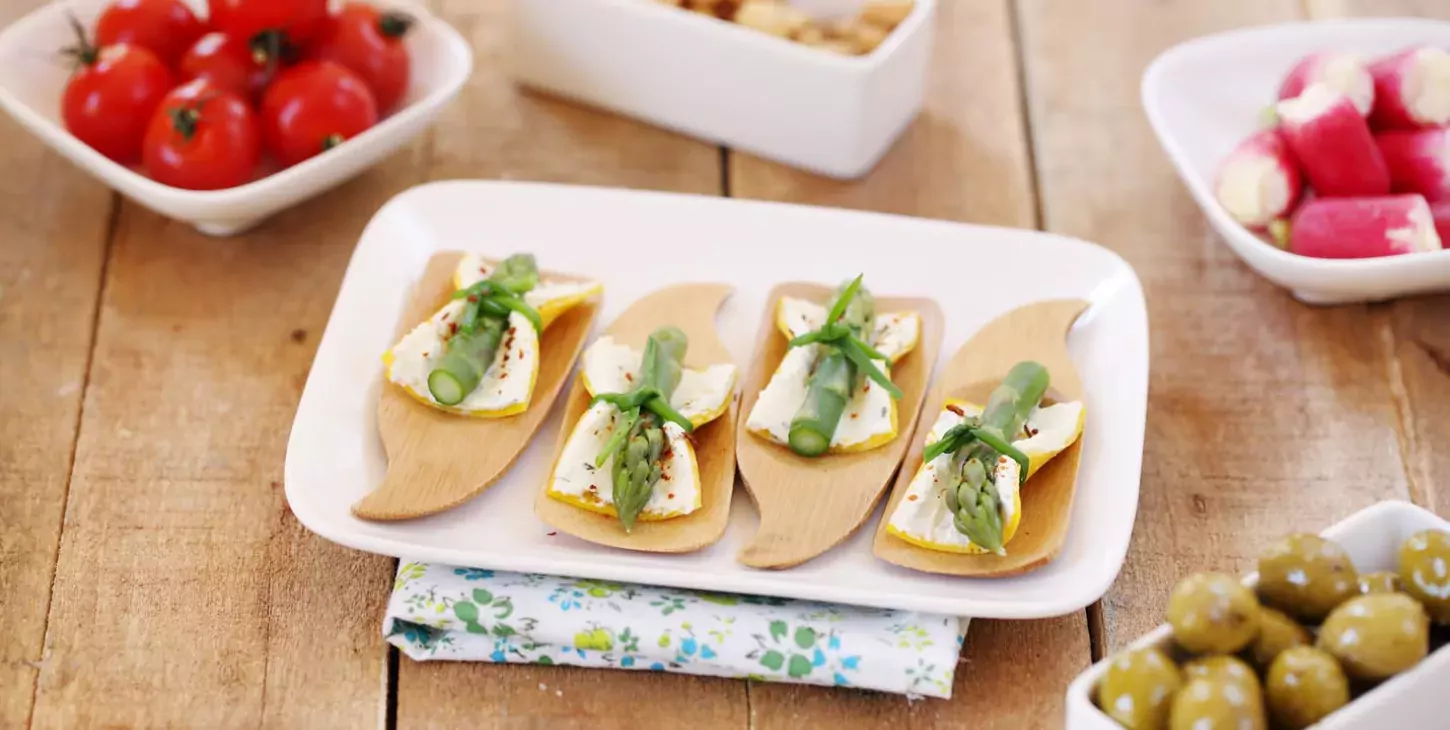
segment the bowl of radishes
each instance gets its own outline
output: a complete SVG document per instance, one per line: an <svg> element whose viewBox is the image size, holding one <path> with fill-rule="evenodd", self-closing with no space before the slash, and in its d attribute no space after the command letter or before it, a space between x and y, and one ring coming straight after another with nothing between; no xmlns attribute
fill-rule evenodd
<svg viewBox="0 0 1450 730"><path fill-rule="evenodd" d="M192 223L206 234L229 235L341 182L389 154L425 128L463 84L472 69L472 52L457 32L419 6L396 0L175 0L80 0L48 4L0 31L0 106L46 143L124 195L163 215Z"/></svg>
<svg viewBox="0 0 1450 730"><path fill-rule="evenodd" d="M1195 39L1168 50L1151 64L1142 82L1142 101L1155 134L1211 224L1244 262L1306 303L1325 304L1381 300L1450 288L1450 132L1450 23L1411 19L1375 19L1301 23L1253 28Z"/></svg>

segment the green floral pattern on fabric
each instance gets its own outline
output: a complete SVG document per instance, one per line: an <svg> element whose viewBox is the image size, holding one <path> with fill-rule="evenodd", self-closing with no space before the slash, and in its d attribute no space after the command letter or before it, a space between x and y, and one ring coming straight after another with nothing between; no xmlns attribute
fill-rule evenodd
<svg viewBox="0 0 1450 730"><path fill-rule="evenodd" d="M951 617L763 597L641 586L613 582L402 562L399 568L384 624L384 637L413 659L509 662L681 672L704 675L853 687L948 699L967 620Z"/></svg>

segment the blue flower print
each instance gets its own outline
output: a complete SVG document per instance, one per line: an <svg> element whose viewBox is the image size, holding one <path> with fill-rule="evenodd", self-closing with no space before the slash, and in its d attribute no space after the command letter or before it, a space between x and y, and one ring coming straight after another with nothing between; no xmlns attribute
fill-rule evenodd
<svg viewBox="0 0 1450 730"><path fill-rule="evenodd" d="M631 667L635 664L635 657L626 655L621 658L620 662L621 666L626 668Z"/></svg>
<svg viewBox="0 0 1450 730"><path fill-rule="evenodd" d="M457 575L461 576L466 580L471 581L487 579L492 579L495 575L495 571L475 568L455 568L453 572Z"/></svg>
<svg viewBox="0 0 1450 730"><path fill-rule="evenodd" d="M655 662L650 665L650 670L655 671L661 671L664 669L664 665L659 662Z"/></svg>
<svg viewBox="0 0 1450 730"><path fill-rule="evenodd" d="M837 686L848 686L849 684L848 679L840 673L834 673L834 684Z"/></svg>
<svg viewBox="0 0 1450 730"><path fill-rule="evenodd" d="M691 656L695 654L698 648L697 642L695 638L691 637L683 640L680 645L680 652L687 656Z"/></svg>
<svg viewBox="0 0 1450 730"><path fill-rule="evenodd" d="M854 670L858 670L860 655L845 657L841 662L841 666L846 669Z"/></svg>
<svg viewBox="0 0 1450 730"><path fill-rule="evenodd" d="M815 648L812 660L812 666L817 667L824 666L826 659L824 652L819 648Z"/></svg>
<svg viewBox="0 0 1450 730"><path fill-rule="evenodd" d="M702 659L708 660L716 658L717 654L709 645L702 645L700 651L700 655Z"/></svg>
<svg viewBox="0 0 1450 730"><path fill-rule="evenodd" d="M832 635L829 639L828 644L828 648L832 650L839 650L841 645L840 640L838 636Z"/></svg>

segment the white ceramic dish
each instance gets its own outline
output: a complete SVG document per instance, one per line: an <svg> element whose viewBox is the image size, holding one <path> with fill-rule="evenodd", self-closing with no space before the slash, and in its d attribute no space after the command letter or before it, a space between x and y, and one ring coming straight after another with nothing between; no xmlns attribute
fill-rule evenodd
<svg viewBox="0 0 1450 730"><path fill-rule="evenodd" d="M218 191L190 191L159 184L135 170L109 160L67 132L60 119L60 98L71 68L57 50L75 43L66 15L71 12L89 29L107 2L103 0L80 0L46 4L0 31L0 107L48 145L120 193L159 214L194 224L199 230L212 235L229 235L251 226L267 216L335 186L386 156L424 129L448 101L455 96L472 70L472 51L455 30L416 4L384 0L379 4L404 10L418 19L406 38L412 61L410 85L401 107L373 128L328 153L242 186ZM198 14L205 10L205 0L185 0Z"/></svg>
<svg viewBox="0 0 1450 730"><path fill-rule="evenodd" d="M1233 220L1216 201L1212 188L1218 164L1238 142L1258 128L1263 110L1276 99L1278 86L1293 64L1310 53L1322 50L1353 51L1375 57L1417 44L1450 45L1450 22L1408 19L1378 19L1299 23L1253 28L1194 39L1164 52L1148 68L1141 83L1142 103L1156 135L1206 217L1237 255L1255 270L1309 304L1328 304L1379 300L1450 288L1450 250L1376 259L1330 260L1302 257L1273 247Z"/></svg>
<svg viewBox="0 0 1450 730"><path fill-rule="evenodd" d="M1145 418L1148 358L1146 313L1140 285L1129 265L1107 249L1056 235L845 211L702 197L547 185L457 181L420 186L393 199L373 218L355 251L301 399L289 442L285 472L287 501L302 524L329 539L361 550L443 563L918 610L976 617L1028 618L1068 614L1104 594L1124 559L1136 511ZM1081 297L1094 303L1068 340L1085 388L1088 418L1072 525L1060 558L1036 573L1000 580L964 580L913 572L876 560L870 551L876 516L847 543L797 568L776 572L748 569L735 556L757 527L756 512L743 488L735 496L728 530L720 543L696 553L668 555L622 552L555 534L534 516L532 503L549 466L561 418L558 408L510 472L481 496L447 513L404 523L374 523L353 518L349 506L379 483L386 467L374 417L383 380L379 355L388 348L404 298L431 254L450 249L475 249L495 254L529 250L546 267L596 276L605 283L605 301L597 324L602 328L640 295L679 281L722 281L737 287L718 318L722 339L742 367L749 362L769 289L779 281L806 279L830 282L864 271L874 291L933 296L948 314L943 362L985 322L1020 304L1045 298ZM963 277L991 266L1027 275Z"/></svg>
<svg viewBox="0 0 1450 730"><path fill-rule="evenodd" d="M1442 648L1411 670L1390 680L1314 726L1315 730L1415 730L1447 727L1446 718L1450 713L1450 648ZM1387 501L1371 506L1324 530L1322 535L1341 544L1351 556L1360 572L1393 570L1399 545L1412 533L1429 528L1450 529L1450 523L1430 512L1407 502ZM1067 727L1071 730L1121 730L1120 726L1100 711L1092 700L1093 690L1111 660L1107 658L1096 663L1073 681L1067 692ZM1132 648L1166 644L1171 638L1171 627L1165 624L1134 642ZM1257 574L1245 578L1245 584L1255 585Z"/></svg>
<svg viewBox="0 0 1450 730"><path fill-rule="evenodd" d="M855 179L871 169L921 108L930 53L936 0L918 0L912 14L871 54L853 58L809 47L720 20L648 0L531 0L514 4L514 75L520 83L697 137L831 177Z"/></svg>

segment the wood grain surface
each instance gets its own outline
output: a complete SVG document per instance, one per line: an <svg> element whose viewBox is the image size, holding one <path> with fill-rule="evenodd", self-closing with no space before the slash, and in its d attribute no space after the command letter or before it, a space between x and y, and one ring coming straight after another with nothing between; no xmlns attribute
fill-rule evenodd
<svg viewBox="0 0 1450 730"><path fill-rule="evenodd" d="M925 110L872 174L856 182L829 181L611 116L516 91L506 79L508 4L502 0L428 0L475 48L475 74L432 131L361 177L238 238L214 241L117 198L4 119L0 125L0 445L0 617L0 727L552 727L581 723L600 728L1060 727L1064 686L1090 661L1158 623L1171 580L1194 569L1244 569L1267 539L1288 529L1316 529L1381 498L1408 498L1450 516L1450 296L1428 297L1375 306L1308 309L1252 273L1210 231L1151 136L1138 104L1138 78L1153 56L1177 42L1208 32L1296 18L1404 14L1450 19L1444 0L1081 0L953 0L941 2ZM288 426L347 259L365 222L388 197L418 182L455 177L560 181L792 201L1051 230L1096 240L1128 258L1145 283L1153 332L1149 422L1137 527L1124 572L1098 608L1047 622L974 621L959 665L954 700L920 702L859 691L600 670L390 661L378 627L396 563L332 545L304 531L286 509L280 482ZM41 0L2 0L0 23L16 18Z"/></svg>

